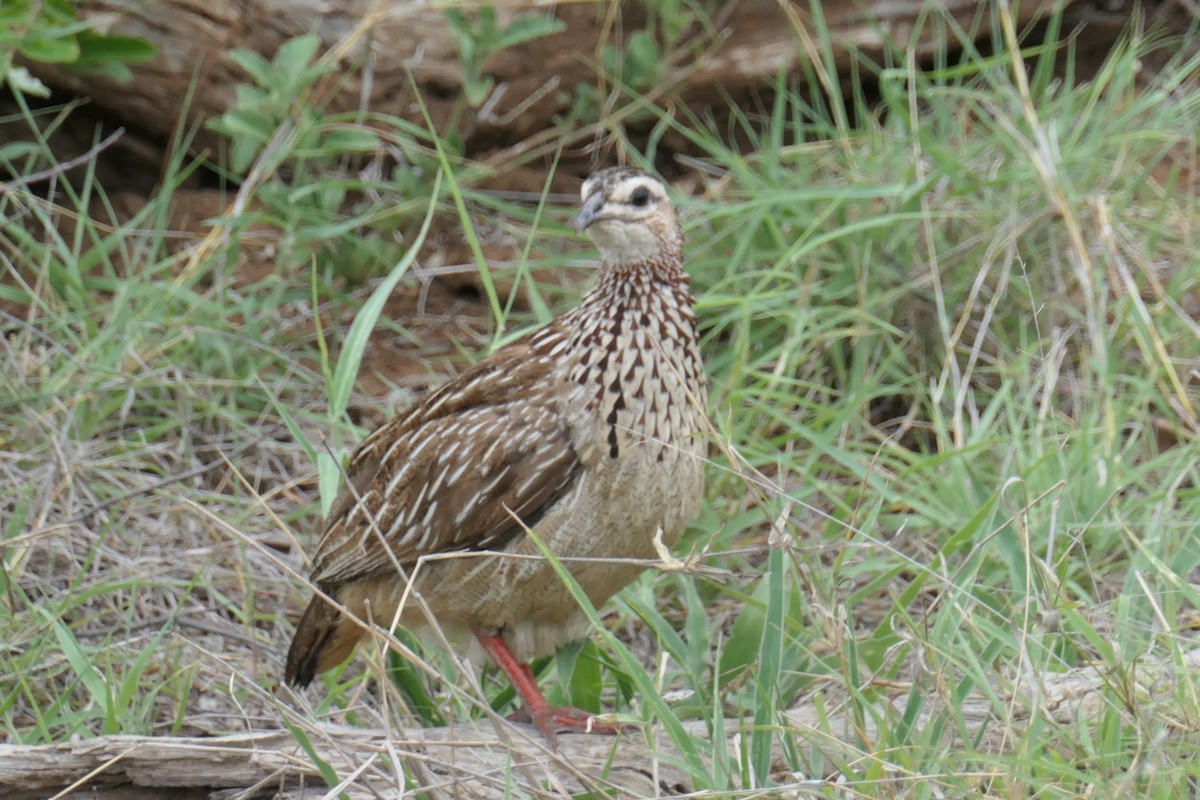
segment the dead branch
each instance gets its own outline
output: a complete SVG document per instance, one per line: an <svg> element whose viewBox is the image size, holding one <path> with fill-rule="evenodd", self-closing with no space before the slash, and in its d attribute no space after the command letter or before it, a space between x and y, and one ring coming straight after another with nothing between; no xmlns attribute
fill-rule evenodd
<svg viewBox="0 0 1200 800"><path fill-rule="evenodd" d="M598 72L604 45L645 25L646 13L642 3L498 3L497 24L503 27L522 14L552 14L567 25L563 32L498 52L483 63L483 75L494 80L492 95L476 109L462 108L463 67L442 9L410 0L382 4L368 0L313 4L294 0L166 0L149 4L139 0L89 0L79 4L83 15L102 20L108 33L143 37L159 47L156 58L130 67L134 77L128 84L50 64L30 63L28 68L49 85L90 97L95 104L145 132L164 136L225 112L234 100L235 86L248 78L229 55L236 48L251 49L270 59L287 39L313 32L344 61L330 107L331 111L373 110L422 124L418 95L437 125L456 117L464 131L473 131L491 141L517 141L554 127L554 117L568 111L575 86L606 81ZM802 64L820 56L810 45L819 27L806 3L782 3L775 0L733 0L718 15L713 28L695 24L665 57L664 78L685 102L742 95L772 86L781 72L795 73ZM923 24L926 0L830 0L820 5L832 45L833 69L844 70L857 53L878 60L889 47L912 48L918 61L947 46L935 25ZM976 0L946 0L938 5L964 29L987 37L993 17ZM1017 23L1023 25L1051 11L1056 4L1021 3ZM200 129L195 149L214 147L216 134ZM187 120L180 120L183 99L190 98Z"/></svg>
<svg viewBox="0 0 1200 800"><path fill-rule="evenodd" d="M618 737L561 734L556 753L528 726L476 722L437 729L412 730L400 735L384 731L325 725L305 729L318 758L333 769L350 797L399 796L398 765L407 765L431 795L478 800L490 800L515 795L563 798L584 792L611 791L622 797L651 797L687 792L693 788L682 757L660 730L648 741L644 734L630 731ZM268 731L207 738L108 736L45 746L0 745L0 795L13 800L31 800L70 788L59 796L113 800L133 796L188 796L231 799L270 795L291 800L326 794L318 767L289 731ZM1049 724L1070 725L1099 718L1118 696L1162 697L1176 687L1178 676L1195 675L1200 663L1200 648L1184 655L1182 664L1149 659L1119 670L1090 666L1061 673L1017 676L1000 691L1001 703L975 693L953 712L935 697L926 700L917 721L918 729L939 718L965 721L946 726L948 738L961 729L981 752L1003 753L1034 716ZM858 720L830 697L824 697L825 717L811 701L789 711L785 722L831 765L873 758L869 748L878 731L870 715ZM883 717L902 714L909 687L892 684L876 712ZM750 723L736 720L726 723L727 747L735 754ZM702 722L689 722L685 728L699 741L710 735ZM775 767L782 777L791 773L779 754Z"/></svg>

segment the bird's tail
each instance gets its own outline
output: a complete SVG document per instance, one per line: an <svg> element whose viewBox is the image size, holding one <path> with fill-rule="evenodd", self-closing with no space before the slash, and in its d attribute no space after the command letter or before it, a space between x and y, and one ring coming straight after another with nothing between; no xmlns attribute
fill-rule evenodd
<svg viewBox="0 0 1200 800"><path fill-rule="evenodd" d="M300 621L288 652L284 679L289 683L299 687L307 686L316 675L338 665L350 655L362 633L361 628L321 597L314 595Z"/></svg>

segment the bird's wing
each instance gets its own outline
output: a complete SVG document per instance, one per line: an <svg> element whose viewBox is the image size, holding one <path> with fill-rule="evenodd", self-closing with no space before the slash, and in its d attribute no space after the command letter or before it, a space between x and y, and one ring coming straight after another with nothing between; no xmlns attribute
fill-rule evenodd
<svg viewBox="0 0 1200 800"><path fill-rule="evenodd" d="M313 579L320 583L342 583L395 570L396 563L409 568L421 555L498 548L524 530L508 510L532 528L543 512L567 491L581 467L568 430L556 410L544 358L524 340L472 368L427 397L407 415L379 429L361 444L350 464L349 483L335 503L314 558Z"/></svg>

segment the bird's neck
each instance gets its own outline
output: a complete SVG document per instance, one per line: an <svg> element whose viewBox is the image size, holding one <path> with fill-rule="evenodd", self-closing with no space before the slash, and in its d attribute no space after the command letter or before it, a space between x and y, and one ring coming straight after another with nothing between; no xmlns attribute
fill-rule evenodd
<svg viewBox="0 0 1200 800"><path fill-rule="evenodd" d="M574 331L572 339L580 344L594 343L633 325L647 325L651 319L671 318L686 321L687 335L694 338L694 318L688 277L684 271L678 254L665 253L659 257L632 262L607 263L601 268L599 279L577 307L563 319L566 329Z"/></svg>
<svg viewBox="0 0 1200 800"><path fill-rule="evenodd" d="M591 294L622 297L637 294L646 289L662 291L664 287L688 289L688 278L682 267L682 253L679 245L665 247L653 257L635 260L619 261L605 260L600 270L599 279Z"/></svg>

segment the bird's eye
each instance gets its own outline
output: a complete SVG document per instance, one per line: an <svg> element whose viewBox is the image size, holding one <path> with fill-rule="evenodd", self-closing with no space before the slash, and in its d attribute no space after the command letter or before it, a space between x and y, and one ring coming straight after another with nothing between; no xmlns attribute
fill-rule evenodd
<svg viewBox="0 0 1200 800"><path fill-rule="evenodd" d="M637 207L643 207L648 204L650 197L650 191L645 187L637 187L632 193L630 199L631 204Z"/></svg>

